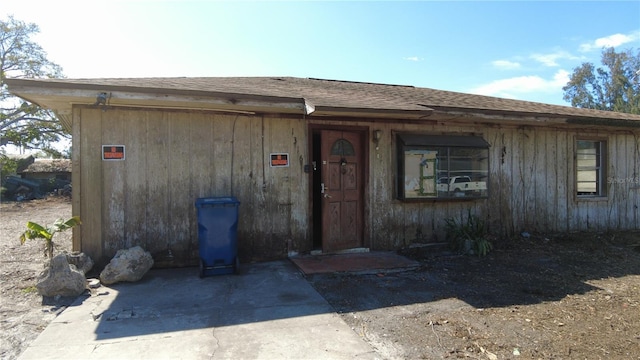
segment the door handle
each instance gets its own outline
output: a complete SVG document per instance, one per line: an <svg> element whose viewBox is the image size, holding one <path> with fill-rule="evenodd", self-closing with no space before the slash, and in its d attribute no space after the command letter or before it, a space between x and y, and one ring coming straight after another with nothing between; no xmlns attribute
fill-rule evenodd
<svg viewBox="0 0 640 360"><path fill-rule="evenodd" d="M331 198L331 196L330 195L325 193L323 196L325 197L323 198Z"/></svg>

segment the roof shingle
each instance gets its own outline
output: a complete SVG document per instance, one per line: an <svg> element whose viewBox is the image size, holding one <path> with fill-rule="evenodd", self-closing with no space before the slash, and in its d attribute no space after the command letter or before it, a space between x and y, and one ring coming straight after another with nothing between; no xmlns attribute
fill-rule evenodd
<svg viewBox="0 0 640 360"><path fill-rule="evenodd" d="M99 87L142 92L178 91L183 92L215 93L303 99L313 105L333 108L413 111L433 109L437 110L504 114L508 113L538 116L610 119L640 121L640 115L595 110L470 94L410 86L294 77L183 77L181 78L111 78L89 79L37 79L41 86L93 88Z"/></svg>

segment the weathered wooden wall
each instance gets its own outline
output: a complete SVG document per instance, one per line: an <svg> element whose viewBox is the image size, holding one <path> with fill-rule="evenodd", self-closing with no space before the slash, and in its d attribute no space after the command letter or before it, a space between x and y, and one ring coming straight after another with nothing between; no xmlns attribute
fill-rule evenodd
<svg viewBox="0 0 640 360"><path fill-rule="evenodd" d="M303 170L307 148L306 125L302 120L263 116L228 115L200 112L113 109L104 110L80 107L74 109L74 212L82 217L83 225L76 235L75 247L85 251L102 263L108 261L118 249L139 245L151 252L158 265L173 266L195 264L198 256L196 199L200 197L235 196L240 200L238 241L242 261L285 257L289 250L301 248L303 239L307 239L307 178ZM126 145L125 161L102 161L101 145ZM271 168L267 160L271 152L290 153L290 167Z"/></svg>
<svg viewBox="0 0 640 360"><path fill-rule="evenodd" d="M83 226L74 233L74 248L89 253L99 264L108 261L118 249L139 245L150 251L160 266L194 265L198 255L196 198L213 196L235 196L241 201L238 235L239 252L243 261L283 258L291 251L306 252L313 246L309 197L309 175L303 171L309 161L308 124L356 126L383 131L379 144L370 146L368 187L365 191L365 245L375 250L396 249L414 242L444 241L444 218L466 216L468 210L488 221L492 233L505 236L525 231L565 232L585 230L640 229L640 133L623 129L607 131L565 127L490 125L477 122L471 125L449 123L443 120L419 124L394 121L339 121L239 114L224 115L208 112L170 111L108 108L75 107L73 113L74 215L82 216ZM449 133L472 133L481 135L490 145L489 178L489 198L480 200L411 203L396 200L394 191L396 174L395 135L399 132ZM574 145L577 136L596 137L607 141L607 178L615 180L607 183L607 197L600 199L577 199L575 195ZM101 161L101 145L126 145L126 161ZM271 152L290 153L290 167L271 168L267 160Z"/></svg>
<svg viewBox="0 0 640 360"><path fill-rule="evenodd" d="M445 126L438 122L427 124L376 123L371 129L384 130L378 151L373 148L370 155L371 169L370 217L372 246L379 249L394 249L415 242L444 241L444 219L451 217L465 217L469 210L487 221L493 233L506 236L522 232L564 232L571 231L640 229L640 181L640 133L626 130L598 130L521 126L477 125L473 126L455 125ZM488 200L440 201L417 203L404 202L394 199L395 165L395 136L397 132L454 133L479 133L490 145L490 190ZM607 197L598 199L578 199L575 195L574 145L577 137L593 137L606 140L608 163L606 169Z"/></svg>

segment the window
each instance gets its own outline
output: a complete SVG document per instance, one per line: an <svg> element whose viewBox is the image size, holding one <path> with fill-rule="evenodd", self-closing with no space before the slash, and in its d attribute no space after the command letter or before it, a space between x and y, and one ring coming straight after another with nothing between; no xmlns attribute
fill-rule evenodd
<svg viewBox="0 0 640 360"><path fill-rule="evenodd" d="M576 149L576 191L578 197L590 197L605 196L604 177L605 179L604 169L604 165L606 142L602 141L584 140L577 140Z"/></svg>
<svg viewBox="0 0 640 360"><path fill-rule="evenodd" d="M488 195L488 143L478 136L445 136L410 134L397 134L397 161L398 167L397 198L406 200L421 199L483 198Z"/></svg>

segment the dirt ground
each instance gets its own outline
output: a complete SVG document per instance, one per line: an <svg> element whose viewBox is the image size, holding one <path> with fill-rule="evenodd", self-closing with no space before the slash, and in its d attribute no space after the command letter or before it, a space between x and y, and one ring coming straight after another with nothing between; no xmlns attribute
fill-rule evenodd
<svg viewBox="0 0 640 360"><path fill-rule="evenodd" d="M594 234L590 233L549 237L539 236L502 242L485 258L413 250L405 253L423 264L422 269L410 272L372 275L315 275L309 280L352 328L388 359L439 359L444 358L499 359L640 359L640 233L612 234Z"/></svg>
<svg viewBox="0 0 640 360"><path fill-rule="evenodd" d="M416 271L370 275L315 275L307 279L333 306L346 322L386 359L432 359L449 358L494 359L640 359L640 233L612 234L579 234L522 238L498 242L494 251L484 258L429 252L424 248L402 252L424 264ZM15 359L38 334L70 303L70 299L44 299L36 293L34 286L45 261L43 242L33 240L21 246L18 238L28 220L49 224L59 218L71 217L71 202L63 197L28 202L0 204L0 359ZM71 249L71 232L56 234L56 252Z"/></svg>
<svg viewBox="0 0 640 360"><path fill-rule="evenodd" d="M37 200L25 202L7 202L0 205L0 359L16 359L26 347L72 300L63 298L54 299L41 297L35 289L36 279L43 269L46 259L44 255L44 242L40 240L30 240L24 245L20 245L19 236L26 228L27 221L33 221L43 225L51 224L58 218L67 218L71 216L71 204L69 198L50 198L46 200ZM63 250L71 251L71 231L56 234L53 239L56 246L54 255Z"/></svg>

